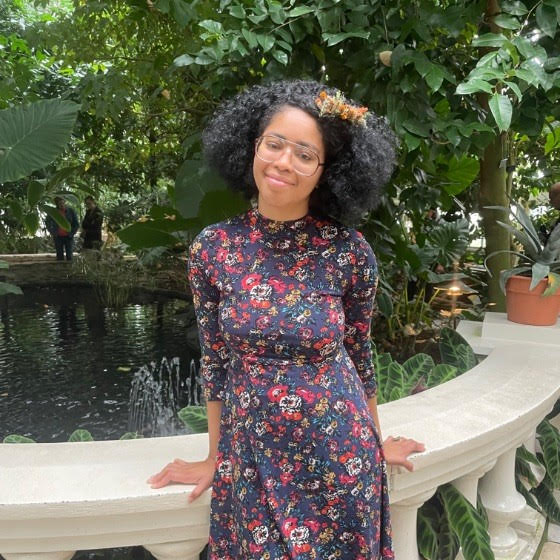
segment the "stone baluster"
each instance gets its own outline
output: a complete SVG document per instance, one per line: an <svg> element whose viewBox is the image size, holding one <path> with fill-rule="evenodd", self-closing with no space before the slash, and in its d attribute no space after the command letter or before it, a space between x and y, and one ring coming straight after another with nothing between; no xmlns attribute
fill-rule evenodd
<svg viewBox="0 0 560 560"><path fill-rule="evenodd" d="M482 467L463 476L453 481L452 484L476 509L477 506L477 499L479 479L486 473L492 469L496 463L495 459ZM460 550L455 560L465 560L462 551Z"/></svg>
<svg viewBox="0 0 560 560"><path fill-rule="evenodd" d="M198 560L200 554L208 542L207 538L202 539L196 539L185 541L173 542L157 544L143 545L145 549L149 551L154 556L159 560Z"/></svg>
<svg viewBox="0 0 560 560"><path fill-rule="evenodd" d="M58 551L56 552L44 552L22 553L2 553L2 557L6 560L70 560L75 553L75 551Z"/></svg>
<svg viewBox="0 0 560 560"><path fill-rule="evenodd" d="M417 513L422 504L428 500L435 492L436 488L432 488L420 494L390 505L391 515L391 520L393 532L393 546L396 559L419 560L419 555L417 545Z"/></svg>
<svg viewBox="0 0 560 560"><path fill-rule="evenodd" d="M496 559L518 558L521 551L527 548L527 542L519 537L511 525L523 515L526 504L525 500L515 487L515 462L516 448L506 452L499 457L494 467L482 479L480 483L480 493L482 501L486 509L489 521L489 532L491 539L491 544Z"/></svg>

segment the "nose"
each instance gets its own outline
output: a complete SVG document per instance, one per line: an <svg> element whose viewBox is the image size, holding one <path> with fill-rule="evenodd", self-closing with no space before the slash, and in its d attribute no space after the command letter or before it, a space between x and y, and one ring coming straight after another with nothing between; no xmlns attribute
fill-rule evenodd
<svg viewBox="0 0 560 560"><path fill-rule="evenodd" d="M274 163L281 168L292 168L292 158L291 147L286 146Z"/></svg>

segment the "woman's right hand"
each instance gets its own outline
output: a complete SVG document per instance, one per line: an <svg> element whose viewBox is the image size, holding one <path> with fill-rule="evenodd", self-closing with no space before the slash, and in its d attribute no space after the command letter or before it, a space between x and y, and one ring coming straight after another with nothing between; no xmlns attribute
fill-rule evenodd
<svg viewBox="0 0 560 560"><path fill-rule="evenodd" d="M176 459L167 465L158 473L150 477L147 482L155 489L160 488L172 483L191 484L196 484L188 499L190 503L200 496L203 492L212 486L216 464L215 460L209 458L203 461L193 462L187 462L180 459Z"/></svg>

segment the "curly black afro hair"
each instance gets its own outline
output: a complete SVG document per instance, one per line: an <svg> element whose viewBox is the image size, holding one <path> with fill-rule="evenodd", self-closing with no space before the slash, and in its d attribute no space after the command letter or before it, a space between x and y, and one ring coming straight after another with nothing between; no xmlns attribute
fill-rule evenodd
<svg viewBox="0 0 560 560"><path fill-rule="evenodd" d="M203 133L204 152L209 165L217 170L231 189L243 192L249 199L257 193L252 168L256 138L260 135L275 114L284 107L289 106L301 109L316 119L325 145L325 166L319 182L319 188L313 192L310 202L310 209L316 213L329 216L343 223L354 224L358 222L378 204L382 189L392 174L395 164L396 139L384 120L369 111L366 118L366 126L351 123L336 116L327 115L321 116L315 101L322 90L326 91L329 95L336 96L337 90L315 82L299 80L274 82L268 85L253 86L229 100L219 107Z"/></svg>

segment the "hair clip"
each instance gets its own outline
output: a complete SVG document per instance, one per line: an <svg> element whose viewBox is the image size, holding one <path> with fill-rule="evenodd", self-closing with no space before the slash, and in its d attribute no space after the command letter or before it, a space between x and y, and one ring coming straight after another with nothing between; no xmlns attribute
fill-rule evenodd
<svg viewBox="0 0 560 560"><path fill-rule="evenodd" d="M348 104L339 90L334 97L329 95L323 90L315 100L316 104L320 110L319 115L321 117L327 115L338 117L353 124L357 124L362 126L366 126L366 116L368 113L368 107L358 107Z"/></svg>

